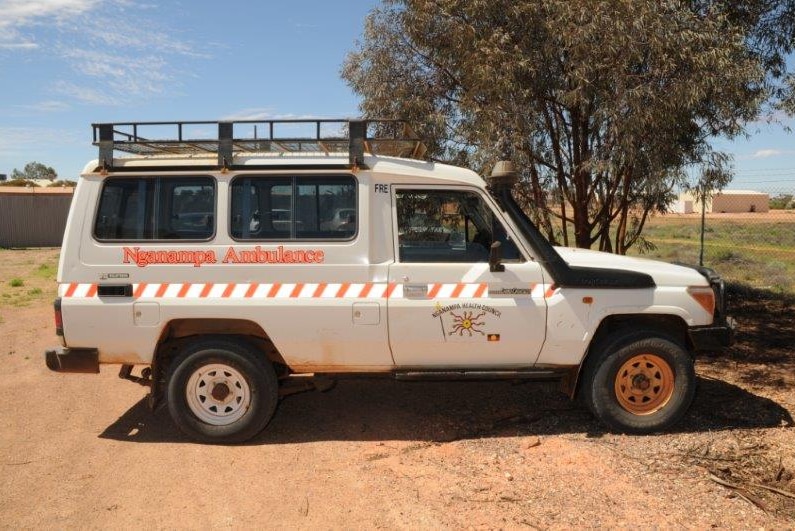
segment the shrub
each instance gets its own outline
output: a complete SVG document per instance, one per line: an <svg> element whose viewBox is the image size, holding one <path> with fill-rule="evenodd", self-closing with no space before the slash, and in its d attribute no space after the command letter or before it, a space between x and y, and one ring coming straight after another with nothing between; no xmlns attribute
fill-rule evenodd
<svg viewBox="0 0 795 531"><path fill-rule="evenodd" d="M32 181L24 179L14 179L6 181L0 182L0 186L17 187L28 187L26 186L36 187L37 185Z"/></svg>
<svg viewBox="0 0 795 531"><path fill-rule="evenodd" d="M714 261L718 262L740 264L747 263L748 260L745 256L730 249L721 249L715 253L714 257Z"/></svg>

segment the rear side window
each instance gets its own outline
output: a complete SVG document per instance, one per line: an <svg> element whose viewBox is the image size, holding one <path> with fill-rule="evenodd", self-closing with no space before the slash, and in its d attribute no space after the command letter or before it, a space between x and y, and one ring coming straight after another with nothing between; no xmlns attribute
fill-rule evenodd
<svg viewBox="0 0 795 531"><path fill-rule="evenodd" d="M356 183L353 177L241 177L234 180L231 186L231 236L239 240L348 240L355 236L357 228Z"/></svg>
<svg viewBox="0 0 795 531"><path fill-rule="evenodd" d="M215 234L215 181L209 177L170 177L166 178L109 178L104 181L93 232L98 240L109 241L167 240L208 240Z"/></svg>

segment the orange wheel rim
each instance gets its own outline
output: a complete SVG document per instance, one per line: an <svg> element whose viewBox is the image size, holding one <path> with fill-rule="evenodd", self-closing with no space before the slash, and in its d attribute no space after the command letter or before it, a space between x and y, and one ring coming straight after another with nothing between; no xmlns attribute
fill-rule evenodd
<svg viewBox="0 0 795 531"><path fill-rule="evenodd" d="M641 354L632 357L621 366L615 378L615 394L619 403L626 411L638 415L648 415L658 411L666 405L673 394L675 378L671 365L658 356L650 354Z"/></svg>

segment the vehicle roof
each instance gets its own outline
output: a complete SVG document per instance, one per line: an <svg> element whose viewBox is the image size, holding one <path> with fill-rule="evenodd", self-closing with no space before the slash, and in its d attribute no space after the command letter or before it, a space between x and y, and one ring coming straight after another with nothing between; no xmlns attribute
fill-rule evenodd
<svg viewBox="0 0 795 531"><path fill-rule="evenodd" d="M386 156L378 156L366 154L364 160L366 168L359 171L417 177L433 181L439 180L483 187L484 181L477 173L468 169L435 162ZM348 163L347 155L303 152L277 154L269 153L240 155L235 157L233 174L245 170L248 165L254 170L267 172L270 165L275 169L284 170L294 167L303 170L326 170L330 167L338 167L338 171L352 171L343 167ZM114 169L110 174L123 174L135 172L140 170L149 172L162 166L170 175L200 171L204 173L219 173L219 171L206 172L207 166L216 161L215 155L197 155L193 156L179 155L152 155L115 158L113 164ZM101 167L96 159L89 162L82 171L83 176L96 175Z"/></svg>

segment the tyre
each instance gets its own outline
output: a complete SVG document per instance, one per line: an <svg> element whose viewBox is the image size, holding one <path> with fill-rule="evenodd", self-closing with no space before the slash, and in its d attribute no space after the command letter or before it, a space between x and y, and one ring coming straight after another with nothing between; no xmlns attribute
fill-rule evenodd
<svg viewBox="0 0 795 531"><path fill-rule="evenodd" d="M597 418L612 431L641 434L665 430L681 420L691 404L695 393L696 380L693 360L683 346L667 336L634 333L622 335L604 343L586 363L582 392L584 401Z"/></svg>
<svg viewBox="0 0 795 531"><path fill-rule="evenodd" d="M172 363L169 371L167 394L169 412L180 429L195 440L212 443L238 443L250 439L261 431L272 417L278 401L278 382L273 367L263 354L244 341L224 338L201 339L187 345Z"/></svg>

